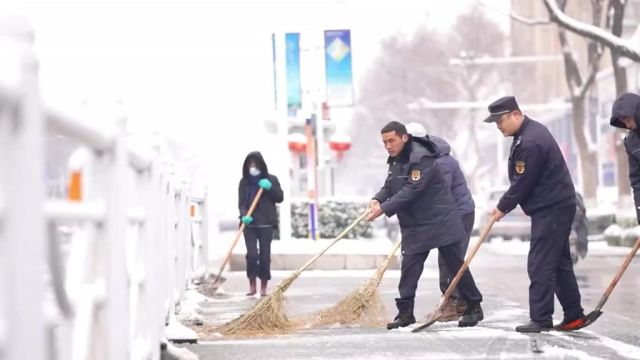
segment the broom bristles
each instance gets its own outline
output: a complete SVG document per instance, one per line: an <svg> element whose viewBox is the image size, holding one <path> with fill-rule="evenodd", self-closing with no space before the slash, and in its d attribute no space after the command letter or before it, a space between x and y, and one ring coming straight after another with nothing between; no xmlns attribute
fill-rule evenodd
<svg viewBox="0 0 640 360"><path fill-rule="evenodd" d="M256 303L252 309L235 319L217 328L216 331L224 335L243 337L259 336L264 335L282 334L288 332L293 326L283 310L284 293L298 276L301 272L296 272L289 277L283 280L276 288L276 289Z"/></svg>
<svg viewBox="0 0 640 360"><path fill-rule="evenodd" d="M316 314L312 324L315 326L323 326L335 324L348 325L379 326L382 322L382 315L384 312L377 290L377 283L374 279L370 279L357 289L349 294L336 304L331 307Z"/></svg>
<svg viewBox="0 0 640 360"><path fill-rule="evenodd" d="M318 312L312 321L314 326L324 326L333 324L350 325L377 326L383 323L383 318L384 310L377 289L385 272L386 271L395 252L401 244L397 242L392 251L384 262L380 265L372 278L368 280L357 289L349 294L336 304L328 309Z"/></svg>
<svg viewBox="0 0 640 360"><path fill-rule="evenodd" d="M251 310L216 329L220 333L224 335L237 336L255 336L287 333L293 326L283 311L283 294L289 287L300 275L300 274L321 256L332 246L341 239L362 220L367 216L368 211L365 211L350 225L344 230L321 252L308 261L304 266L282 281L275 290L257 303Z"/></svg>

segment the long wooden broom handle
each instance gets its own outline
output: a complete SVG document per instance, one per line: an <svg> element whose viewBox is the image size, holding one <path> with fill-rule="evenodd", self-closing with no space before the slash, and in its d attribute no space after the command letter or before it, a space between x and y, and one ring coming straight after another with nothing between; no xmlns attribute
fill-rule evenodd
<svg viewBox="0 0 640 360"><path fill-rule="evenodd" d="M379 268L380 269L386 269L388 266L391 260L394 256L401 244L401 240L397 240L392 249L392 250L387 257L383 263ZM376 284L379 284L384 274L384 271L379 271L376 275L375 282L376 280Z"/></svg>
<svg viewBox="0 0 640 360"><path fill-rule="evenodd" d="M615 276L597 305L596 310L601 310L614 288L621 278L623 274L638 251L640 247L640 238L638 238L634 246L619 269Z"/></svg>
<svg viewBox="0 0 640 360"><path fill-rule="evenodd" d="M221 265L218 273L216 277L213 282L217 282L219 279L226 265L231 258L232 252L238 241L245 228L245 223L243 222L240 227ZM260 187L254 198L248 211L245 216L251 216L255 209L263 193L263 189L264 188Z"/></svg>
<svg viewBox="0 0 640 360"><path fill-rule="evenodd" d="M369 215L369 211L367 210L360 215L356 220L339 234L337 236L334 240L319 253L312 258L299 269L296 272L298 276L301 273L312 264L321 256L331 247L338 241L341 239L350 231L361 221L367 216Z"/></svg>
<svg viewBox="0 0 640 360"><path fill-rule="evenodd" d="M496 220L492 215L489 222L485 226L482 231L479 239L474 246L471 252L455 276L447 289L443 295L442 302L444 304L453 293L463 274L468 268L469 264L486 238Z"/></svg>

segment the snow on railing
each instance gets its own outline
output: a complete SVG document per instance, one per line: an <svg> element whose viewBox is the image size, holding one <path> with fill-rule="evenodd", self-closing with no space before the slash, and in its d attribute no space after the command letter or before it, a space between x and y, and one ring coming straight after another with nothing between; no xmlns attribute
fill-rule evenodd
<svg viewBox="0 0 640 360"><path fill-rule="evenodd" d="M75 117L46 105L39 99L37 62L32 50L30 31L25 27L27 35L15 38L20 72L19 82L4 87L0 76L0 213L0 318L0 360L17 359L160 359L160 343L165 340L165 325L174 317L176 307L193 281L206 275L207 211L205 192L194 193L186 176L176 172L167 153L159 146L146 153L138 152L128 141L124 116L113 115L116 131L110 133L92 126L89 119ZM44 195L45 141L47 136L61 136L81 145L82 161L71 166L77 176L73 195L68 199L46 199Z"/></svg>

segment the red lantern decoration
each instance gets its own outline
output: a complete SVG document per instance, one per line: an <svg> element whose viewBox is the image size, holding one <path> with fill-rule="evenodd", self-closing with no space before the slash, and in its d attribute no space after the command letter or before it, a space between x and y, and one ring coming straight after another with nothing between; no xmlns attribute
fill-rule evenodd
<svg viewBox="0 0 640 360"><path fill-rule="evenodd" d="M337 152L338 159L342 158L344 152L349 150L351 147L351 139L349 135L345 133L340 132L336 132L330 137L329 141L329 145L331 149Z"/></svg>
<svg viewBox="0 0 640 360"><path fill-rule="evenodd" d="M289 150L295 153L302 153L306 151L306 148L307 140L306 136L300 133L291 133L288 137L288 142Z"/></svg>

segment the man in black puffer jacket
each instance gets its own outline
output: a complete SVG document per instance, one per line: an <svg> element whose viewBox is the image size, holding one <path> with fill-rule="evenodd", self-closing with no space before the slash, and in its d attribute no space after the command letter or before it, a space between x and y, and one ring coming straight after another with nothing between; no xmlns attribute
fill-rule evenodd
<svg viewBox="0 0 640 360"><path fill-rule="evenodd" d="M630 130L624 140L625 149L628 157L629 169L629 177L633 192L638 224L640 224L640 96L632 93L625 93L614 102L612 109L612 114L610 122L611 126Z"/></svg>
<svg viewBox="0 0 640 360"><path fill-rule="evenodd" d="M436 162L447 185L450 187L457 209L462 221L465 233L464 239L459 243L462 256L464 257L467 251L475 219L475 203L466 182L466 180L457 160L451 154L451 147L447 141L439 137L432 135L427 135L426 129L419 123L413 122L406 125L408 132L414 137L425 137L431 140L435 147L437 157ZM466 303L460 296L459 292L456 290L443 308L440 316L437 320L443 322L456 320L463 314L466 309ZM450 273L443 257L439 252L438 258L439 278L441 292L444 294L456 273Z"/></svg>
<svg viewBox="0 0 640 360"><path fill-rule="evenodd" d="M443 257L451 273L457 273L464 261L460 249L460 243L465 237L464 229L453 196L436 163L437 154L433 142L426 138L411 138L403 124L393 121L381 129L382 139L389 156L388 161L389 167L388 176L383 186L370 202L368 220L371 221L384 214L390 217L397 214L402 234L402 261L399 288L400 297L396 299L398 314L393 322L386 325L388 329L406 326L415 322L413 311L416 288L430 250L436 248ZM468 269L463 275L458 287L461 296L467 303L467 309L458 323L461 327L474 326L484 318L481 306L482 296L475 284L471 273Z"/></svg>
<svg viewBox="0 0 640 360"><path fill-rule="evenodd" d="M283 202L283 192L276 176L269 173L267 166L260 152L255 151L248 154L244 161L242 169L242 177L239 184L238 204L241 221L245 224L244 235L247 252L246 257L246 271L250 286L248 297L256 294L256 277L261 279L260 293L262 297L267 295L267 282L271 279L270 268L270 248L274 230L277 226L277 220L276 203ZM263 189L263 194L250 217L247 213L260 187Z"/></svg>

